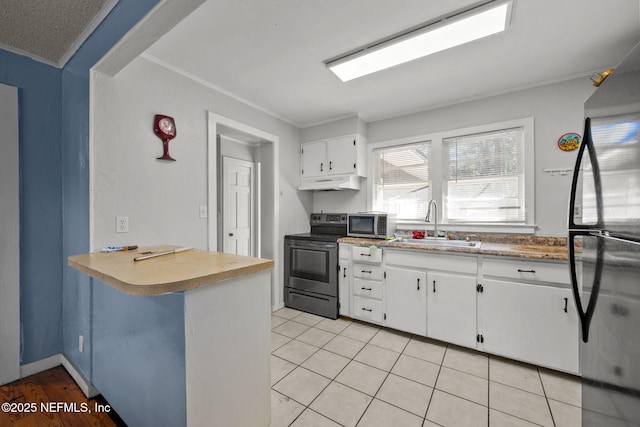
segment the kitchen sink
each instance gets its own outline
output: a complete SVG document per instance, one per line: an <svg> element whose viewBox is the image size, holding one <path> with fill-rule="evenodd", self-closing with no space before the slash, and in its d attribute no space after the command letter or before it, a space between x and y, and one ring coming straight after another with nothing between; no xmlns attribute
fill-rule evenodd
<svg viewBox="0 0 640 427"><path fill-rule="evenodd" d="M401 243L406 243L415 244L423 246L435 246L456 247L475 248L479 248L482 242L478 241L452 240L445 240L423 239L402 239Z"/></svg>

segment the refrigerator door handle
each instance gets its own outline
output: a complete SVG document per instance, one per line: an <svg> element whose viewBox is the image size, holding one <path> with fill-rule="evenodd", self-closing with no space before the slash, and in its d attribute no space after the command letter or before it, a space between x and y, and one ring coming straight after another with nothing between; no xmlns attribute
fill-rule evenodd
<svg viewBox="0 0 640 427"><path fill-rule="evenodd" d="M604 248L605 240L601 237L595 237L591 231L569 231L568 247L570 270L570 276L573 294L581 326L581 336L584 343L588 342L590 324L594 313L599 294L599 290L601 281L604 257ZM593 281L590 295L586 310L583 307L576 271L575 249L574 238L577 236L591 236L597 238L596 255L596 260Z"/></svg>
<svg viewBox="0 0 640 427"><path fill-rule="evenodd" d="M592 137L590 118L586 118L582 144L580 145L573 173L569 202L568 217L568 226L569 230L582 229L595 229L602 230L604 227L602 188L599 165L595 150L595 146ZM585 149L587 150L591 164L594 182L596 204L597 222L593 225L588 225L576 224L574 218L575 205L578 180Z"/></svg>

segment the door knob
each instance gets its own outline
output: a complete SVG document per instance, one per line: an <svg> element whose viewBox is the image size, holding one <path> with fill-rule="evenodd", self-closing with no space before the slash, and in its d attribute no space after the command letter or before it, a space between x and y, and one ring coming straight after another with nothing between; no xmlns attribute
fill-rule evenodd
<svg viewBox="0 0 640 427"><path fill-rule="evenodd" d="M229 236L233 236L234 234L233 233L229 233Z"/></svg>

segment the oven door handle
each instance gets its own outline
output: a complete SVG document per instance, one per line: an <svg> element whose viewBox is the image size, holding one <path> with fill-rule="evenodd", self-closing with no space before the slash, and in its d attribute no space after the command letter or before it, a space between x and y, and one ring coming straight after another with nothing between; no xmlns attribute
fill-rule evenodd
<svg viewBox="0 0 640 427"><path fill-rule="evenodd" d="M296 248L301 248L324 249L330 249L337 248L337 244L329 242L313 242L307 241L286 240L287 247Z"/></svg>

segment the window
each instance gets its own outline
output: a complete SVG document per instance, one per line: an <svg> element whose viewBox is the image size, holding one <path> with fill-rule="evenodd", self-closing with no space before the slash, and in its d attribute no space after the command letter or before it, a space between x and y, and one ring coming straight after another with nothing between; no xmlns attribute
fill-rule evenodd
<svg viewBox="0 0 640 427"><path fill-rule="evenodd" d="M444 230L468 231L535 232L534 199L534 118L520 119L411 137L391 141L371 143L369 154L371 176L369 183L369 209L395 214L400 229L430 228L434 225L425 223L428 201L434 198L438 203L438 219Z"/></svg>
<svg viewBox="0 0 640 427"><path fill-rule="evenodd" d="M446 218L450 221L481 222L525 222L524 149L524 127L516 128L443 139L443 169L445 182Z"/></svg>
<svg viewBox="0 0 640 427"><path fill-rule="evenodd" d="M373 149L373 195L372 200L373 210L387 212L393 214L400 220L423 220L426 214L427 204L431 198L430 159L431 143L427 141L405 145Z"/></svg>

